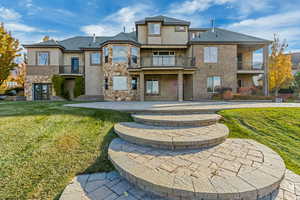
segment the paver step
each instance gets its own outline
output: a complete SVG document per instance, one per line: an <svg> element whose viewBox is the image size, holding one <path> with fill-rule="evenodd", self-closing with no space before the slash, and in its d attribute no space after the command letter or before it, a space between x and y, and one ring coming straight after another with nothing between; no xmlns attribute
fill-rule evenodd
<svg viewBox="0 0 300 200"><path fill-rule="evenodd" d="M216 145L224 142L228 135L229 131L225 125L221 124L215 124L207 126L199 127L168 127L154 126L148 125L132 122L123 122L115 125L114 130L120 137L127 141L137 144L159 148L166 149L192 149L204 147L208 147Z"/></svg>
<svg viewBox="0 0 300 200"><path fill-rule="evenodd" d="M133 117L133 118L136 122L145 124L149 125L162 126L207 126L215 123L222 118L220 115L216 114L191 114L187 115L185 114L179 115L167 114L163 115L159 114L135 114L131 116Z"/></svg>
<svg viewBox="0 0 300 200"><path fill-rule="evenodd" d="M283 161L279 155L269 148L252 140L232 139L228 139L223 143L214 147L194 150L180 150L176 151L168 150L163 150L150 147L146 147L130 143L122 139L118 138L113 140L109 147L108 154L111 161L120 174L130 182L145 190L170 199L175 200L179 199L190 200L226 199L255 200L268 195L278 188L285 173L285 166Z"/></svg>

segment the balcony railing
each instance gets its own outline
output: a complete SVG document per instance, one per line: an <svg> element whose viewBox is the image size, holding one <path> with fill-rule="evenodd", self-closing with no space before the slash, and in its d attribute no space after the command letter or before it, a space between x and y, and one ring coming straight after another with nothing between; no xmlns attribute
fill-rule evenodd
<svg viewBox="0 0 300 200"><path fill-rule="evenodd" d="M242 62L238 61L237 66L238 70L264 70L264 66L263 62Z"/></svg>
<svg viewBox="0 0 300 200"><path fill-rule="evenodd" d="M79 75L84 73L84 66L82 65L76 66L66 65L62 65L60 66L59 67L59 73L62 74L77 74Z"/></svg>
<svg viewBox="0 0 300 200"><path fill-rule="evenodd" d="M195 58L179 56L143 56L145 57L141 57L141 66L144 67L191 67L195 66Z"/></svg>

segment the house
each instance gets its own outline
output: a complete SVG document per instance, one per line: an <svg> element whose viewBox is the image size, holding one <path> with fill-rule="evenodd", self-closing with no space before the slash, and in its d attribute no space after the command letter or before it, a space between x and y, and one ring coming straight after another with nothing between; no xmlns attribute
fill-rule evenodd
<svg viewBox="0 0 300 200"><path fill-rule="evenodd" d="M292 53L288 54L291 55L292 67L292 72L294 75L298 72L300 72L300 52L296 52L298 53Z"/></svg>
<svg viewBox="0 0 300 200"><path fill-rule="evenodd" d="M66 78L65 90L73 91L76 77L84 77L85 83L85 94L81 97L101 100L116 101L127 101L138 100L142 101L159 100L197 100L209 98L222 87L232 88L235 93L239 87L253 87L253 76L266 74L267 58L270 41L219 28L190 28L190 22L164 16L154 16L135 22L136 31L130 33L122 32L112 37L91 36L93 37L84 36L74 37L59 41L50 40L35 44L24 45L28 52L28 59L27 74L25 86L25 94L28 100L47 100L56 97L51 78L54 74L58 74ZM263 48L264 62L259 64L252 61L253 52ZM266 86L264 92L268 92Z"/></svg>

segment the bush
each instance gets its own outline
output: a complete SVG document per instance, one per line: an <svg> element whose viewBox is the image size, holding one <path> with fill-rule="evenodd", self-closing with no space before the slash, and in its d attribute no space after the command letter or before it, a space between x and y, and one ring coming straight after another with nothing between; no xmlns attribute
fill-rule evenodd
<svg viewBox="0 0 300 200"><path fill-rule="evenodd" d="M274 97L266 96L260 96L248 95L234 94L233 96L233 100L274 100Z"/></svg>
<svg viewBox="0 0 300 200"><path fill-rule="evenodd" d="M83 77L77 77L76 76L75 81L74 96L75 98L79 96L84 94L85 90L84 79Z"/></svg>
<svg viewBox="0 0 300 200"><path fill-rule="evenodd" d="M52 83L57 97L58 96L63 97L65 96L64 87L65 82L65 78L59 75L53 75L52 78Z"/></svg>

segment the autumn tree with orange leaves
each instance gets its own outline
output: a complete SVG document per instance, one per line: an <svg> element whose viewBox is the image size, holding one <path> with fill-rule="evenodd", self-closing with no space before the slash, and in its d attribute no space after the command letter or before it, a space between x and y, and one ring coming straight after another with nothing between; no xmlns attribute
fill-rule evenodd
<svg viewBox="0 0 300 200"><path fill-rule="evenodd" d="M11 70L18 66L17 65L14 61L19 55L20 57L19 52L20 50L19 45L19 41L11 36L11 34L5 30L3 23L0 26L0 85L6 80L9 75Z"/></svg>
<svg viewBox="0 0 300 200"><path fill-rule="evenodd" d="M276 98L278 95L278 93L281 88L287 86L293 81L292 68L291 56L286 54L285 55L285 51L288 46L286 42L286 41L281 42L278 36L274 34L274 40L271 47L271 54L269 62L269 87L271 91L274 91Z"/></svg>

